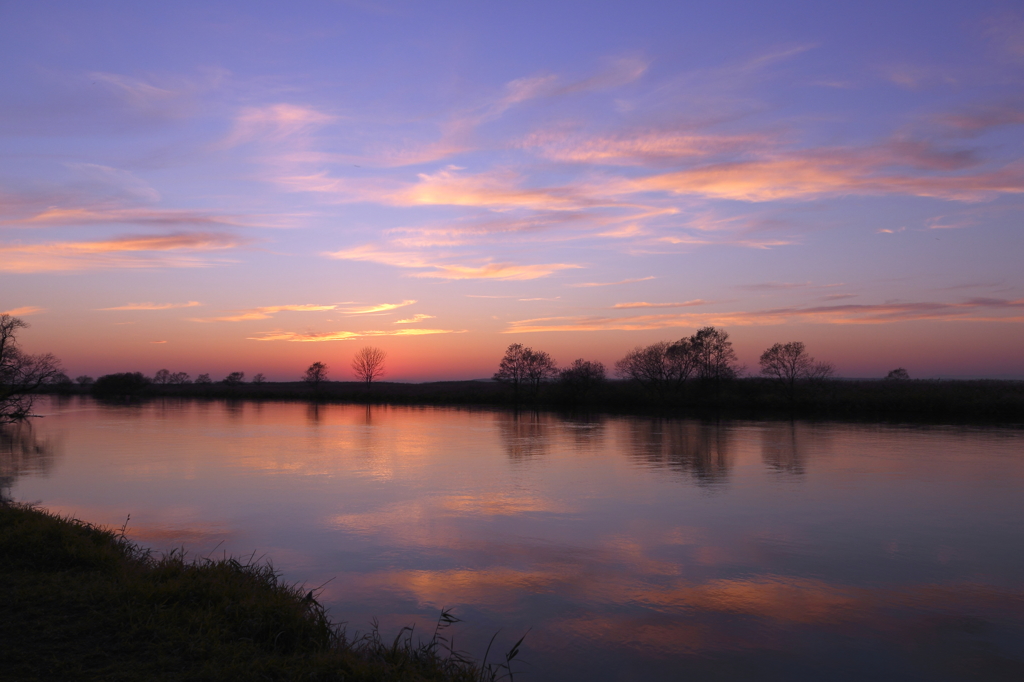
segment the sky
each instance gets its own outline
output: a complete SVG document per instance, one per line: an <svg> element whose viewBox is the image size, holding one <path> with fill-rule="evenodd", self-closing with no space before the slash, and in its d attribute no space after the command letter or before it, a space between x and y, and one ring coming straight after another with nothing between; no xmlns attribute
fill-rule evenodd
<svg viewBox="0 0 1024 682"><path fill-rule="evenodd" d="M578 357L613 364L634 346L681 338L708 324L726 329L748 374L771 344L798 340L845 377L879 377L902 366L914 377L1024 377L1024 8L1011 2L428 2L0 2L0 308L31 324L19 337L25 350L57 354L70 375L166 369L220 377L234 370L294 381L313 360L328 363L332 379L351 379L350 358L366 344L388 352L387 379L403 381L488 378L511 342L546 351L563 366Z"/></svg>

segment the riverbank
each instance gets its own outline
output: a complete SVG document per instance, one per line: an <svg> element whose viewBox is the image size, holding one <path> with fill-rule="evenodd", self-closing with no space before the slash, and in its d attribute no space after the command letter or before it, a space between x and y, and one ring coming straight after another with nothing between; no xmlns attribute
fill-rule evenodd
<svg viewBox="0 0 1024 682"><path fill-rule="evenodd" d="M93 394L102 399L143 399L151 397L175 397L250 400L307 400L330 402L407 405L462 405L674 416L713 416L747 418L797 418L884 421L966 422L1024 424L1024 381L992 380L836 380L798 383L792 390L762 378L748 377L711 385L690 382L680 388L644 386L634 382L611 380L581 390L555 382L542 385L535 391L523 386L517 394L509 385L491 381L462 381L411 383L376 382L368 386L359 382L325 382L316 387L300 382L181 384L140 384L127 395ZM91 394L89 387L66 385L49 387L49 393Z"/></svg>
<svg viewBox="0 0 1024 682"><path fill-rule="evenodd" d="M4 651L3 678L21 680L319 680L477 681L495 678L496 669L484 672L463 658L449 655L441 635L423 644L406 637L385 643L376 632L353 641L330 620L312 592L283 582L269 563L223 559L188 559L180 552L158 558L125 538L124 534L21 505L0 501L0 637ZM442 613L440 632L456 620Z"/></svg>

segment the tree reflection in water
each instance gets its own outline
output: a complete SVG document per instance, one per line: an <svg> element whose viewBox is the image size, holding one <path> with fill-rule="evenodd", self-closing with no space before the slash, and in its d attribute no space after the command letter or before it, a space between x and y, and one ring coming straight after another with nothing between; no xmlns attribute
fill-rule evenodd
<svg viewBox="0 0 1024 682"><path fill-rule="evenodd" d="M549 437L553 429L552 416L534 411L522 412L518 410L512 413L503 413L496 415L501 440L505 448L508 457L514 461L523 461L548 455Z"/></svg>
<svg viewBox="0 0 1024 682"><path fill-rule="evenodd" d="M40 438L29 422L20 422L13 424L0 424L0 499L7 499L10 491L19 477L26 475L49 475L56 460L55 450L51 442Z"/></svg>
<svg viewBox="0 0 1024 682"><path fill-rule="evenodd" d="M729 428L717 422L701 422L665 419L635 419L630 422L629 433L632 441L631 458L638 464L667 468L690 474L698 485L714 486L727 482L732 463Z"/></svg>

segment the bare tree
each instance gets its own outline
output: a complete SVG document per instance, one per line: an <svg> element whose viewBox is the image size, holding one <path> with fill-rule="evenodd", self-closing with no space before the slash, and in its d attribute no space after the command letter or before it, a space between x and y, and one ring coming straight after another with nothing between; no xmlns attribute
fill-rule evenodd
<svg viewBox="0 0 1024 682"><path fill-rule="evenodd" d="M636 381L646 388L661 393L666 386L668 377L668 369L667 356L670 345L668 342L659 342L645 347L638 346L628 352L623 358L616 362L616 371L620 376Z"/></svg>
<svg viewBox="0 0 1024 682"><path fill-rule="evenodd" d="M22 420L30 414L34 397L33 392L44 384L52 382L63 374L59 362L52 354L30 355L23 352L17 345L17 331L29 326L20 319L5 313L0 315L0 422Z"/></svg>
<svg viewBox="0 0 1024 682"><path fill-rule="evenodd" d="M221 382L228 385L235 385L243 383L244 379L245 373L240 371L236 371L231 373L225 377Z"/></svg>
<svg viewBox="0 0 1024 682"><path fill-rule="evenodd" d="M302 377L302 381L311 385L314 390L318 389L320 384L327 380L328 370L328 366L322 362L318 361L311 364L307 369Z"/></svg>
<svg viewBox="0 0 1024 682"><path fill-rule="evenodd" d="M601 362L578 359L559 372L559 382L570 397L574 399L586 396L590 392L605 381L605 368Z"/></svg>
<svg viewBox="0 0 1024 682"><path fill-rule="evenodd" d="M817 362L806 352L805 345L801 342L790 342L785 344L777 343L762 353L759 362L762 374L775 380L782 384L786 389L790 402L795 401L796 387L797 381L809 379L824 379L834 375L834 366L829 363Z"/></svg>
<svg viewBox="0 0 1024 682"><path fill-rule="evenodd" d="M515 398L518 402L520 386L526 379L528 354L532 352L519 343L513 343L508 347L504 356L500 362L498 371L493 376L494 380L512 385Z"/></svg>
<svg viewBox="0 0 1024 682"><path fill-rule="evenodd" d="M520 387L525 384L531 386L535 394L539 390L540 384L557 376L558 370L556 365L548 353L541 351L535 351L515 342L509 346L499 365L499 370L493 376L494 380L512 384L516 401L519 399Z"/></svg>
<svg viewBox="0 0 1024 682"><path fill-rule="evenodd" d="M709 326L700 329L689 339L696 361L697 374L700 379L713 381L717 384L720 380L731 379L738 373L735 365L736 357L726 331Z"/></svg>
<svg viewBox="0 0 1024 682"><path fill-rule="evenodd" d="M153 384L166 384L170 383L171 376L171 372L166 369L162 369L157 371L153 378Z"/></svg>
<svg viewBox="0 0 1024 682"><path fill-rule="evenodd" d="M93 377L86 375L79 375L75 380L80 386L85 387L90 385L94 383Z"/></svg>
<svg viewBox="0 0 1024 682"><path fill-rule="evenodd" d="M535 395L539 390L541 383L548 381L556 377L558 373L558 369L556 364L547 352L528 349L526 360L526 378L531 386Z"/></svg>
<svg viewBox="0 0 1024 682"><path fill-rule="evenodd" d="M658 394L663 394L670 390L679 389L694 372L698 362L691 340L685 338L675 343L659 342L645 347L639 346L628 352L626 356L616 363L616 370L619 375L636 381L646 388Z"/></svg>
<svg viewBox="0 0 1024 682"><path fill-rule="evenodd" d="M263 384L266 380L264 373L258 373L253 376L252 383L257 384Z"/></svg>
<svg viewBox="0 0 1024 682"><path fill-rule="evenodd" d="M352 361L351 366L357 378L363 381L369 386L373 380L382 376L386 373L384 364L387 356L387 353L381 349L371 346L367 346L360 349L356 354Z"/></svg>
<svg viewBox="0 0 1024 682"><path fill-rule="evenodd" d="M200 373L195 380L195 384L212 384L212 379L208 373Z"/></svg>
<svg viewBox="0 0 1024 682"><path fill-rule="evenodd" d="M187 372L174 372L169 378L169 383L179 385L188 384L192 383L190 376ZM200 383L198 379L196 383Z"/></svg>

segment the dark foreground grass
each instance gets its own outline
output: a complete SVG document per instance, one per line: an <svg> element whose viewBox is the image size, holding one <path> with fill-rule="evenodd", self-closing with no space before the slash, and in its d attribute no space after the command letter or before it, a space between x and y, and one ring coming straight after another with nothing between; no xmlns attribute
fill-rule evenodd
<svg viewBox="0 0 1024 682"><path fill-rule="evenodd" d="M0 680L301 680L492 681L510 673L506 664L481 667L450 651L442 631L458 620L443 611L431 641L414 641L409 628L392 641L385 641L376 630L354 640L331 622L313 594L283 582L269 563L234 560L187 559L182 552L156 557L119 533L22 505L0 502Z"/></svg>

